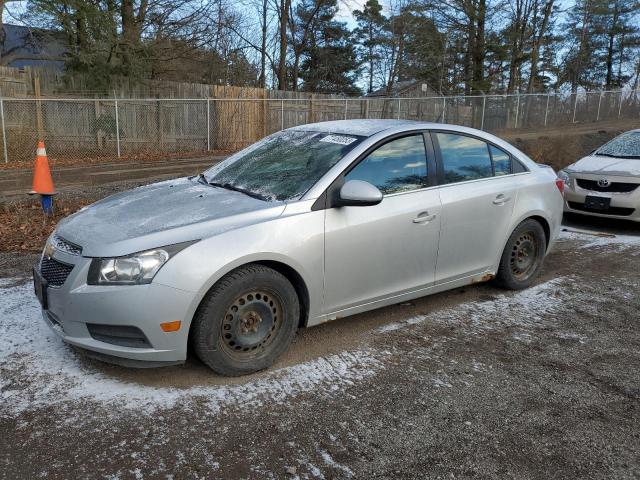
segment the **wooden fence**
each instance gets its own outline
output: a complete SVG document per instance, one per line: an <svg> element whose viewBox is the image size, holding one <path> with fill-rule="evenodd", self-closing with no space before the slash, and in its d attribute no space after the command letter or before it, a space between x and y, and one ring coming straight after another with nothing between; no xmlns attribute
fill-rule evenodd
<svg viewBox="0 0 640 480"><path fill-rule="evenodd" d="M33 71L25 70L21 72L0 67L0 83L4 89L0 98L0 153L4 162L33 160L38 139L44 139L50 156L56 158L118 157L140 154L162 155L168 153L189 155L196 152L235 151L279 130L303 124L330 120L392 118L459 124L494 132L507 129L534 128L625 118L639 119L640 114L640 91L590 92L574 94L492 95L485 96L406 98L349 98L300 92L283 92L252 88L193 84L188 97L136 98L113 96L109 98L57 97L49 92L57 82L55 75L40 82L42 96L34 98L19 75L33 75ZM12 85L14 96L7 95L8 85Z"/></svg>

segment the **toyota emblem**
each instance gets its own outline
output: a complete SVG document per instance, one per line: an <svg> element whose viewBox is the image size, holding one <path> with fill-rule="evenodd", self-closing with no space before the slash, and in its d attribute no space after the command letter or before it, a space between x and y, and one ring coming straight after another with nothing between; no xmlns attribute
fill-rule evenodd
<svg viewBox="0 0 640 480"><path fill-rule="evenodd" d="M597 181L598 186L601 187L605 188L610 186L611 182L607 179L606 178L602 178Z"/></svg>

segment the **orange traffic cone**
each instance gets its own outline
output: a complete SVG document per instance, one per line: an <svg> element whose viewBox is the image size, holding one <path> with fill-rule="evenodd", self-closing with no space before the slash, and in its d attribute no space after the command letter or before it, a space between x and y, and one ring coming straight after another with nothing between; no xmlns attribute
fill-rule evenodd
<svg viewBox="0 0 640 480"><path fill-rule="evenodd" d="M42 209L45 215L49 216L53 214L53 195L57 192L55 192L47 157L44 142L40 141L38 145L35 164L32 190L29 194L39 194L40 196Z"/></svg>
<svg viewBox="0 0 640 480"><path fill-rule="evenodd" d="M43 141L39 141L38 145L35 163L32 192L31 190L30 194L53 195L56 193L54 187L44 143Z"/></svg>

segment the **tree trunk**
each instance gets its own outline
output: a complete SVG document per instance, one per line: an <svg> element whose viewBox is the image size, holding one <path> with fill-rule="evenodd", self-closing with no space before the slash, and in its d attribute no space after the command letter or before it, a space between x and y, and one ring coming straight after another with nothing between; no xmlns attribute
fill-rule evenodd
<svg viewBox="0 0 640 480"><path fill-rule="evenodd" d="M374 74L373 69L374 69L373 50L373 25L370 20L368 29L369 31L368 45L369 55L369 78L368 93L371 93L373 90L373 78Z"/></svg>
<svg viewBox="0 0 640 480"><path fill-rule="evenodd" d="M280 17L280 54L278 68L278 88L281 90L287 90L286 67L287 41L287 37L286 33L290 6L291 4L291 0L281 0Z"/></svg>
<svg viewBox="0 0 640 480"><path fill-rule="evenodd" d="M3 16L5 5L5 0L0 0L0 61L4 52L4 46L6 38L6 35L4 29Z"/></svg>
<svg viewBox="0 0 640 480"><path fill-rule="evenodd" d="M543 19L539 30L536 35L534 32L534 34L531 55L531 60L530 75L527 90L528 93L533 93L537 88L538 65L539 59L539 51L541 43L549 24L554 0L547 0L544 7Z"/></svg>
<svg viewBox="0 0 640 480"><path fill-rule="evenodd" d="M135 12L133 0L122 0L120 11L122 28L123 50L123 62L126 66L130 66L132 62L133 51L137 43L136 38L136 25Z"/></svg>
<svg viewBox="0 0 640 480"><path fill-rule="evenodd" d="M615 49L615 39L619 16L618 4L616 1L615 7L611 15L611 23L608 33L607 31L606 64L606 79L605 84L607 89L613 87L613 65Z"/></svg>
<svg viewBox="0 0 640 480"><path fill-rule="evenodd" d="M262 26L261 24L262 31L261 48L260 53L261 57L260 62L261 68L261 72L259 82L260 87L264 89L266 86L266 65L267 31L267 9L268 5L267 0L263 0L262 5Z"/></svg>
<svg viewBox="0 0 640 480"><path fill-rule="evenodd" d="M612 87L613 77L613 67L614 35L612 31L608 35L608 40L606 56L606 79L605 84L607 89L610 89Z"/></svg>
<svg viewBox="0 0 640 480"><path fill-rule="evenodd" d="M484 80L484 62L486 53L485 50L485 33L486 11L486 0L479 0L478 5L475 28L475 38L474 47L472 51L472 79L473 83L472 88L473 91L480 90L484 90L483 86Z"/></svg>

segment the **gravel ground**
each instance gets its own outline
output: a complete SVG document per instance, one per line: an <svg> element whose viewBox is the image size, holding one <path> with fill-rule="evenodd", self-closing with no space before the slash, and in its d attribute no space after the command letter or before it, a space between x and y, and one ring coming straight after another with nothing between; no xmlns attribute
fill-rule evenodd
<svg viewBox="0 0 640 480"><path fill-rule="evenodd" d="M285 356L269 371L232 381L213 375L194 358L183 366L152 370L131 370L103 365L62 344L43 324L27 278L34 255L0 255L0 374L0 477L5 478L395 478L638 478L640 474L640 330L638 315L640 307L640 230L623 227L624 235L604 237L566 231L550 256L538 284L522 292L505 292L488 283L464 288L303 330Z"/></svg>

